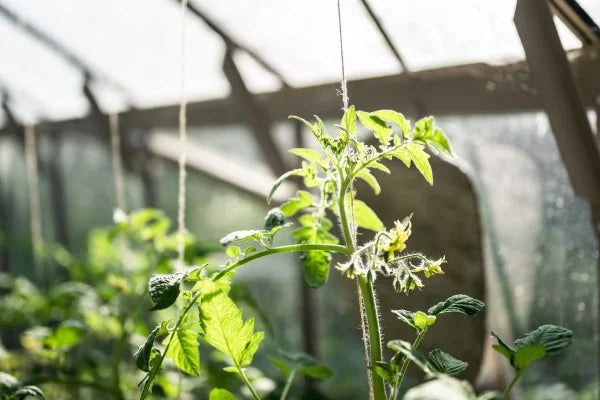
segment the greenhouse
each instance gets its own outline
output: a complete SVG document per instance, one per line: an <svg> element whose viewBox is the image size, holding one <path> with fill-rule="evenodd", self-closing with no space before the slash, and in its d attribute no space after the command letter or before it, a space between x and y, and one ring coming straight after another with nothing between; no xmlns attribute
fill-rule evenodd
<svg viewBox="0 0 600 400"><path fill-rule="evenodd" d="M289 1L127 0L84 1L0 0L0 309L0 400L35 399L322 400L595 400L600 398L600 117L600 0L435 0L403 1L365 0Z"/></svg>

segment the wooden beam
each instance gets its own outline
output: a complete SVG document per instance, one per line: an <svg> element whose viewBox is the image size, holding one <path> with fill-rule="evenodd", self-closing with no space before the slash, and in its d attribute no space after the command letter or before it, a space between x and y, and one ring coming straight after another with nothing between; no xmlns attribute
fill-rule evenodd
<svg viewBox="0 0 600 400"><path fill-rule="evenodd" d="M426 107L427 111L435 115L466 115L508 113L538 111L543 108L540 98L532 84L527 63L523 61L497 66L482 64L472 64L410 73L349 81L348 86L358 107L369 110L385 107L400 110L409 115L415 114L419 104ZM324 118L338 118L341 114L339 99L335 94L340 82L334 82L303 88L286 88L273 92L254 95L256 101L266 113L271 122L286 120L291 113L307 117L317 113ZM188 126L243 124L246 120L239 112L232 97L188 103ZM593 107L596 95L600 92L600 57L595 57L591 50L570 52L570 64L585 107ZM134 128L177 127L179 105L169 105L154 108L131 110L119 115L124 130ZM84 132L94 125L90 117L43 123L36 125L36 131L75 130ZM0 128L0 135L8 133L10 127Z"/></svg>

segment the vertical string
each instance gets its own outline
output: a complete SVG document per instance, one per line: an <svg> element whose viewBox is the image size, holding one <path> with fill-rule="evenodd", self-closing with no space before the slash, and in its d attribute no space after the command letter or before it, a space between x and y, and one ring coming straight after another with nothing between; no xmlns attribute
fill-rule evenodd
<svg viewBox="0 0 600 400"><path fill-rule="evenodd" d="M186 157L187 135L186 126L187 128L187 103L185 79L186 71L186 37L185 20L188 0L181 0L181 49L180 84L181 94L179 116L179 135L181 151L179 157L179 177L178 200L178 213L177 217L178 225L178 242L177 246L178 260L179 265L183 266L185 246L185 231L186 183Z"/></svg>
<svg viewBox="0 0 600 400"><path fill-rule="evenodd" d="M125 190L124 175L121 156L121 141L120 132L119 117L117 113L113 113L109 115L109 126L111 146L111 150L113 174L116 195L117 207L124 212L126 212L126 205Z"/></svg>
<svg viewBox="0 0 600 400"><path fill-rule="evenodd" d="M349 100L347 86L347 81L345 71L343 40L342 24L341 7L340 0L337 0L338 24L339 34L341 69L341 91L343 111L346 112L349 105ZM357 277L357 297L360 314L360 326L364 351L364 356L366 364L370 366L371 362L369 355L369 337L367 333L366 322L366 317L362 292ZM350 208L351 216L350 220L351 226L350 230L353 247L356 247L356 229L354 209L354 195L353 181L351 180L349 185L350 193ZM374 390L372 386L372 371L368 367L367 372L369 387L369 395L371 400L374 398Z"/></svg>
<svg viewBox="0 0 600 400"><path fill-rule="evenodd" d="M32 125L25 125L24 129L25 137L25 151L28 189L29 193L30 221L34 262L34 272L36 282L40 285L45 285L47 277L43 268L41 257L42 249L42 235L41 212L39 189L37 151L35 132Z"/></svg>

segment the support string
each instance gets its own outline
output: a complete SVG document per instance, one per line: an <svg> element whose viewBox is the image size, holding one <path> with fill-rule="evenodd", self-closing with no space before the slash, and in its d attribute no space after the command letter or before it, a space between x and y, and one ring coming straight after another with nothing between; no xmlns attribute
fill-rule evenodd
<svg viewBox="0 0 600 400"><path fill-rule="evenodd" d="M119 121L119 117L117 113L113 113L109 115L109 126L111 146L111 150L113 173L116 195L117 207L124 212L126 212L125 186L121 155L121 141Z"/></svg>
<svg viewBox="0 0 600 400"><path fill-rule="evenodd" d="M37 150L36 139L33 125L25 125L24 129L25 139L25 151L27 174L27 181L29 194L30 216L30 226L32 238L35 280L40 285L45 285L47 279L41 258L42 248L42 234L41 211L39 189Z"/></svg>
<svg viewBox="0 0 600 400"><path fill-rule="evenodd" d="M185 247L185 219L186 197L186 158L187 136L187 108L186 85L185 77L186 73L186 35L185 22L188 0L181 0L181 55L180 84L181 94L179 116L179 137L181 150L178 161L179 167L178 209L178 213L177 217L178 225L178 240L177 249L179 266L183 266Z"/></svg>
<svg viewBox="0 0 600 400"><path fill-rule="evenodd" d="M347 81L345 71L343 39L342 24L341 7L340 0L337 0L338 24L339 34L341 69L341 91L343 111L346 112L349 105L349 100L347 86ZM364 300L357 278L357 293L358 305L360 313L360 326L364 350L365 363L370 366L371 362L369 355L369 337L367 333L366 322L366 316L364 306ZM349 186L350 192L351 230L351 239L354 249L356 246L356 229L354 209L354 194L353 181L351 181ZM369 396L371 400L374 398L374 390L372 386L371 369L368 369L367 372L369 384Z"/></svg>

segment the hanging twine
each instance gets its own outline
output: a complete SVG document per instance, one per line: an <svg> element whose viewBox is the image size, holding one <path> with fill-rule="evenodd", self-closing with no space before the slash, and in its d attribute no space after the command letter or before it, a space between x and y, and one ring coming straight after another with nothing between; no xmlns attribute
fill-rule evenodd
<svg viewBox="0 0 600 400"><path fill-rule="evenodd" d="M24 125L25 141L25 151L28 189L29 193L30 219L34 264L34 271L36 282L40 285L45 284L46 276L41 258L43 241L42 236L41 209L40 202L38 173L37 150L36 139L33 125Z"/></svg>
<svg viewBox="0 0 600 400"><path fill-rule="evenodd" d="M119 121L119 117L117 113L113 113L109 115L109 126L111 146L111 152L113 173L116 195L117 207L124 212L126 212L125 186L121 155L121 141Z"/></svg>
<svg viewBox="0 0 600 400"><path fill-rule="evenodd" d="M181 60L180 81L181 95L179 115L179 135L181 151L179 157L179 177L178 200L178 213L177 217L178 225L178 242L177 246L178 260L179 265L182 266L184 261L185 243L185 231L186 183L186 156L187 134L186 128L187 124L187 118L186 114L187 108L187 102L185 81L186 69L186 39L185 20L188 0L181 0Z"/></svg>

